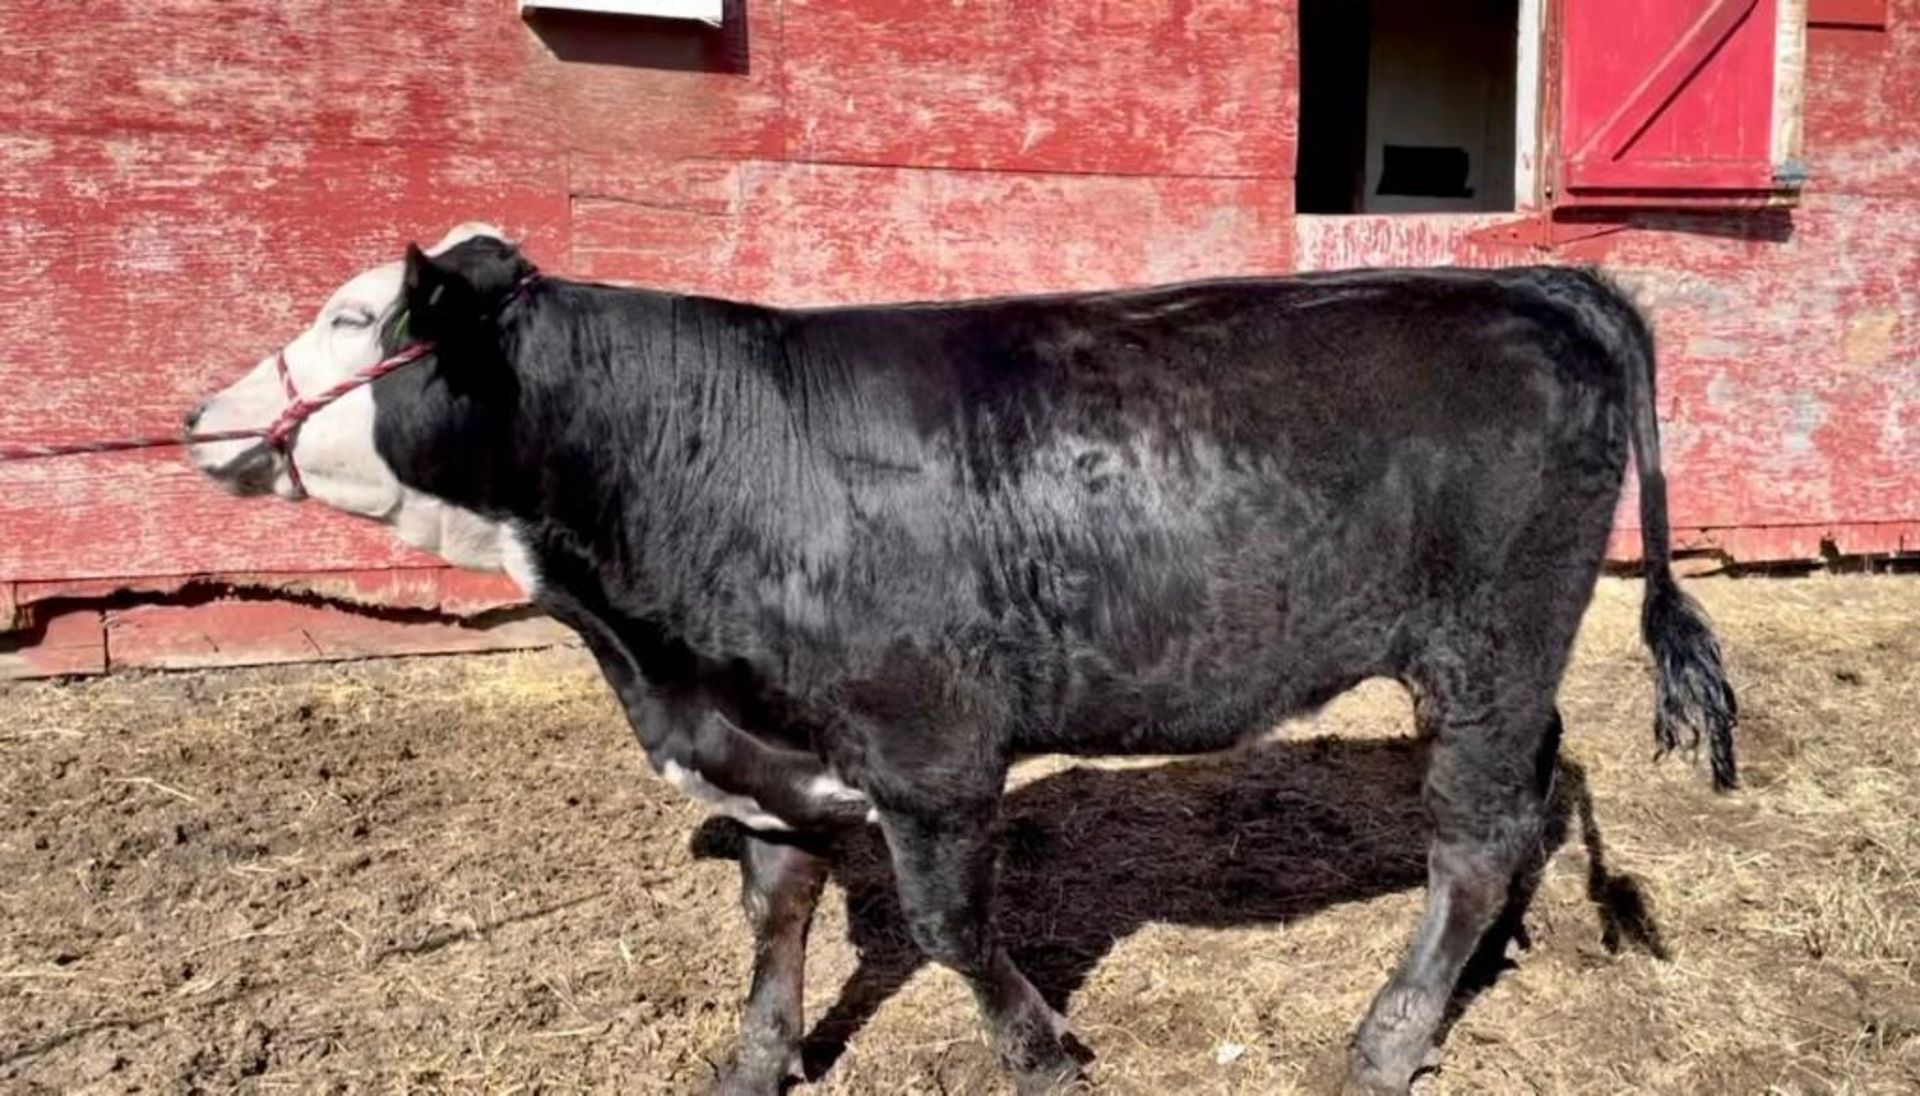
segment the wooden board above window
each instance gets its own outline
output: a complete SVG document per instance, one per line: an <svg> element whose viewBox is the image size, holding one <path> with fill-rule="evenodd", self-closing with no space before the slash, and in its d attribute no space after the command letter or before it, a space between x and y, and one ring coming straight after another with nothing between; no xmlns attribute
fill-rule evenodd
<svg viewBox="0 0 1920 1096"><path fill-rule="evenodd" d="M1807 22L1812 27L1869 30L1886 30L1889 24L1889 0L1808 0Z"/></svg>

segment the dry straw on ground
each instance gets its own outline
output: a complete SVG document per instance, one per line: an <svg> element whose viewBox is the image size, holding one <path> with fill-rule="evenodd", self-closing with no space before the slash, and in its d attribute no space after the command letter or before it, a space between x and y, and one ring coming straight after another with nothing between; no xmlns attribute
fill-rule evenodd
<svg viewBox="0 0 1920 1096"><path fill-rule="evenodd" d="M689 1091L728 1050L748 957L723 830L648 776L611 699L577 652L14 685L0 701L0 1086L10 1091ZM1426 1089L1443 1092L1912 1092L1920 1078L1920 580L1817 577L1691 583L1717 617L1745 703L1746 791L1717 798L1683 761L1650 764L1650 686L1634 632L1638 585L1604 582L1563 697L1569 734L1558 788L1565 821L1524 924L1530 945L1470 1000ZM1396 689L1364 687L1307 723L1232 757L1094 766L1047 760L1024 766L1008 801L1005 925L1039 984L1066 1004L1104 1092L1310 1092L1410 933L1423 879L1417 750ZM1000 1092L965 992L952 976L919 965L898 931L876 849L856 841L816 931L809 996L822 1093Z"/></svg>

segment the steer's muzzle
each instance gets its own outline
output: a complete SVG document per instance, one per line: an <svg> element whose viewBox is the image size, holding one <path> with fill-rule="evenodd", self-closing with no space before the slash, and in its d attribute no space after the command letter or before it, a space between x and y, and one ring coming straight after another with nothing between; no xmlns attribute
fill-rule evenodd
<svg viewBox="0 0 1920 1096"><path fill-rule="evenodd" d="M256 442L223 460L216 459L213 452L229 443L217 443L213 446L199 445L189 446L194 465L206 476L237 496L248 497L272 494L279 472L280 456L263 442ZM197 411L188 417L197 417Z"/></svg>

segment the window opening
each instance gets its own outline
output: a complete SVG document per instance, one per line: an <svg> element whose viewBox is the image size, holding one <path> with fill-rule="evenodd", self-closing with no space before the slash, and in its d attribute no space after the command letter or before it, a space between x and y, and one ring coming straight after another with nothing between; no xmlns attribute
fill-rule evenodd
<svg viewBox="0 0 1920 1096"><path fill-rule="evenodd" d="M1456 0L1442 5L1426 0L1300 0L1300 127L1296 203L1301 213L1477 212L1515 210L1519 194L1531 203L1531 148L1519 148L1520 134L1530 134L1532 95L1518 95L1522 63L1535 75L1536 51L1521 51L1522 7L1537 12L1537 0Z"/></svg>

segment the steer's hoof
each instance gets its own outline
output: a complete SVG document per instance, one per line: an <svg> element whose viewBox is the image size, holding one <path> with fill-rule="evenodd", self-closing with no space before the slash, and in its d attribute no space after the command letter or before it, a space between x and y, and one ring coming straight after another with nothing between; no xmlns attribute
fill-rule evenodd
<svg viewBox="0 0 1920 1096"><path fill-rule="evenodd" d="M1414 1090L1415 1077L1426 1076L1422 1071L1437 1065L1439 1057L1437 1049L1431 1049L1409 1061L1380 1060L1370 1056L1358 1047L1352 1047L1349 1052L1346 1075L1338 1090L1344 1096L1402 1096Z"/></svg>
<svg viewBox="0 0 1920 1096"><path fill-rule="evenodd" d="M729 1071L719 1078L712 1091L714 1096L779 1096L785 1082L784 1078L774 1079L763 1076L753 1077L737 1071Z"/></svg>
<svg viewBox="0 0 1920 1096"><path fill-rule="evenodd" d="M1002 1063L1013 1077L1017 1093L1021 1096L1049 1096L1083 1090L1086 1079L1083 1066L1093 1056L1069 1033L1054 1034L1050 1030L1044 1038L1032 1040L1018 1053L1001 1053Z"/></svg>
<svg viewBox="0 0 1920 1096"><path fill-rule="evenodd" d="M1372 1071L1363 1072L1356 1062L1350 1047L1328 1047L1311 1054L1303 1064L1304 1070L1299 1085L1301 1091L1321 1096L1377 1096L1390 1093L1402 1093L1407 1090L1393 1088L1387 1079Z"/></svg>
<svg viewBox="0 0 1920 1096"><path fill-rule="evenodd" d="M714 1096L778 1096L792 1083L802 1077L798 1059L790 1057L784 1060L763 1058L756 1060L749 1058L738 1060L724 1071L717 1080L713 1089Z"/></svg>
<svg viewBox="0 0 1920 1096"><path fill-rule="evenodd" d="M1057 1096L1082 1090L1085 1076L1078 1062L1068 1056L1061 1064L1049 1068L1033 1069L1016 1071L1013 1076L1016 1093L1020 1096Z"/></svg>
<svg viewBox="0 0 1920 1096"><path fill-rule="evenodd" d="M1349 1073L1337 1091L1343 1096L1405 1096L1410 1090L1410 1085L1405 1083L1397 1083L1392 1079L1376 1073Z"/></svg>
<svg viewBox="0 0 1920 1096"><path fill-rule="evenodd" d="M787 1078L772 1079L765 1077L750 1077L737 1073L730 1072L719 1079L713 1090L714 1096L780 1096L787 1083Z"/></svg>

